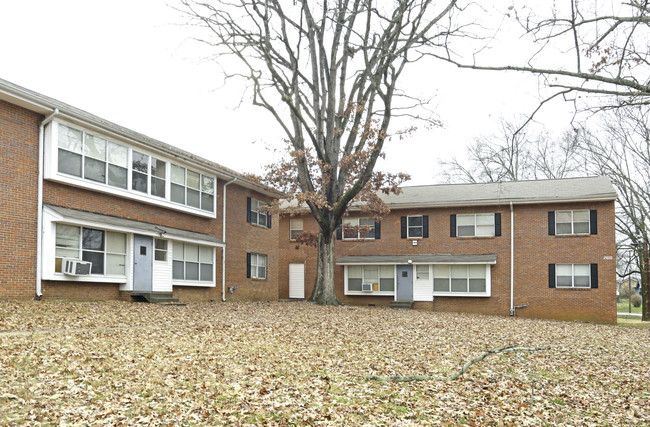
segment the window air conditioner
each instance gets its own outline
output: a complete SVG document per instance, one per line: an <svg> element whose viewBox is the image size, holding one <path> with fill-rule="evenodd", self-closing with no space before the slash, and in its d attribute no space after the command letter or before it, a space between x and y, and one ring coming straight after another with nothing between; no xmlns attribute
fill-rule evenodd
<svg viewBox="0 0 650 427"><path fill-rule="evenodd" d="M371 292L373 291L373 287L372 283L362 283L362 291L365 292Z"/></svg>
<svg viewBox="0 0 650 427"><path fill-rule="evenodd" d="M74 276L83 276L90 275L91 273L92 262L84 261L78 259L74 259L64 258L62 264L62 270L64 274Z"/></svg>

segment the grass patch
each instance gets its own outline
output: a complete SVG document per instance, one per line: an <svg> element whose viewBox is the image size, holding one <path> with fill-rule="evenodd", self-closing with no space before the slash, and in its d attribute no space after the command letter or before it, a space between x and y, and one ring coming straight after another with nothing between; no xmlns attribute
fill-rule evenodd
<svg viewBox="0 0 650 427"><path fill-rule="evenodd" d="M622 313L636 313L641 314L641 306L637 307L635 307L631 305L625 300L626 301L617 303L617 312Z"/></svg>

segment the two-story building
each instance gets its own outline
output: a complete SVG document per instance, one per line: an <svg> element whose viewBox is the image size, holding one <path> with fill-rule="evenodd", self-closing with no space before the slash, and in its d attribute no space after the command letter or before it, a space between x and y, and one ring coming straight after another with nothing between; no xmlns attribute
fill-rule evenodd
<svg viewBox="0 0 650 427"><path fill-rule="evenodd" d="M128 299L132 292L169 292L182 301L235 299L258 300L277 300L277 228L262 207L282 195L225 167L127 129L71 106L0 79L0 261L0 298Z"/></svg>
<svg viewBox="0 0 650 427"><path fill-rule="evenodd" d="M381 195L392 212L378 221L352 209L338 231L335 246L335 290L340 302L361 305L388 305L395 301L414 301L414 307L434 310L494 314L616 323L616 313L615 190L606 177L581 178L477 184L439 185L404 187L399 195ZM298 245L294 239L302 232L318 233L317 224L308 213L282 216L280 222L280 298L308 298L313 288L316 266L316 248Z"/></svg>

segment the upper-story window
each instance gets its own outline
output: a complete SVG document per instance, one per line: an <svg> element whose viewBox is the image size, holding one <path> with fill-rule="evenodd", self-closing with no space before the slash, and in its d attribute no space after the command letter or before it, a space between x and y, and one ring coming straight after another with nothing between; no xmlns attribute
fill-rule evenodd
<svg viewBox="0 0 650 427"><path fill-rule="evenodd" d="M110 141L93 133L55 122L53 126L56 134L52 136L56 141L57 154L58 176L62 178L66 175L79 178L88 183L91 188L102 189L95 184L102 184L115 189L127 191L123 195L141 200L140 195L150 200L160 200L164 204L173 207L172 202L191 208L209 212L215 212L215 178L166 161L136 149Z"/></svg>
<svg viewBox="0 0 650 427"><path fill-rule="evenodd" d="M486 214L457 214L457 236L462 237L485 236L495 236L495 215L491 213Z"/></svg>
<svg viewBox="0 0 650 427"><path fill-rule="evenodd" d="M291 219L290 222L290 240L296 240L296 239L303 231L303 219Z"/></svg>
<svg viewBox="0 0 650 427"><path fill-rule="evenodd" d="M188 169L175 165L171 165L171 201L178 203L185 204L189 206L212 212L214 209L214 179Z"/></svg>
<svg viewBox="0 0 650 427"><path fill-rule="evenodd" d="M590 210L567 210L565 211L555 211L556 227L556 235L577 234L590 234Z"/></svg>
<svg viewBox="0 0 650 427"><path fill-rule="evenodd" d="M266 227L271 228L271 216L268 211L268 204L264 202L251 198L247 198L247 222L260 225Z"/></svg>
<svg viewBox="0 0 650 427"><path fill-rule="evenodd" d="M342 222L343 230L343 239L375 239L375 222L374 218L344 218Z"/></svg>

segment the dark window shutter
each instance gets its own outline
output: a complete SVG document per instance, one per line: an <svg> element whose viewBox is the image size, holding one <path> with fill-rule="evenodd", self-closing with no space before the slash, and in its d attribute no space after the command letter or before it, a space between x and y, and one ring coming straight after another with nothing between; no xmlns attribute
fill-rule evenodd
<svg viewBox="0 0 650 427"><path fill-rule="evenodd" d="M494 214L495 228L495 236L501 236L501 213L496 213Z"/></svg>
<svg viewBox="0 0 650 427"><path fill-rule="evenodd" d="M450 237L455 237L457 236L456 231L456 214L451 214L450 217Z"/></svg>
<svg viewBox="0 0 650 427"><path fill-rule="evenodd" d="M598 288L598 264L591 264L591 288Z"/></svg>
<svg viewBox="0 0 650 427"><path fill-rule="evenodd" d="M336 238L337 240L341 240L342 238L342 228L340 227L336 229Z"/></svg>
<svg viewBox="0 0 650 427"><path fill-rule="evenodd" d="M597 234L597 210L590 210L590 234L595 235Z"/></svg>
<svg viewBox="0 0 650 427"><path fill-rule="evenodd" d="M381 221L376 221L375 224L375 239L381 239Z"/></svg>
<svg viewBox="0 0 650 427"><path fill-rule="evenodd" d="M267 227L270 228L272 227L272 218L270 212L267 212Z"/></svg>
<svg viewBox="0 0 650 427"><path fill-rule="evenodd" d="M554 288L556 287L555 278L555 264L549 264L549 288Z"/></svg>
<svg viewBox="0 0 650 427"><path fill-rule="evenodd" d="M246 276L247 278L251 278L251 253L247 253L246 256L246 260L247 264L246 269Z"/></svg>
<svg viewBox="0 0 650 427"><path fill-rule="evenodd" d="M247 197L247 215L246 220L249 224L251 221L251 198L249 197Z"/></svg>
<svg viewBox="0 0 650 427"><path fill-rule="evenodd" d="M401 218L401 237L402 239L406 239L407 237L407 217L403 216Z"/></svg>
<svg viewBox="0 0 650 427"><path fill-rule="evenodd" d="M551 235L555 235L555 211L549 211L548 214L548 234Z"/></svg>
<svg viewBox="0 0 650 427"><path fill-rule="evenodd" d="M428 215L423 215L423 238L428 238L429 236L429 226Z"/></svg>

